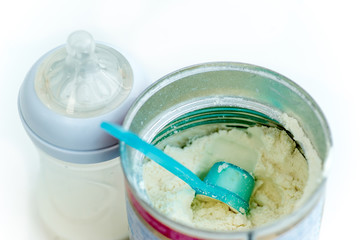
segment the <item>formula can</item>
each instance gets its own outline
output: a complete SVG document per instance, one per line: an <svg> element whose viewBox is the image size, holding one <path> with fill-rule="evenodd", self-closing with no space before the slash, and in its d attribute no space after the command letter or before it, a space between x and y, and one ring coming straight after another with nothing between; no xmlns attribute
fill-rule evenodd
<svg viewBox="0 0 360 240"><path fill-rule="evenodd" d="M286 130L299 145L299 149L304 150L310 144L320 159L318 164L307 161L313 179L310 192L292 213L269 224L248 230L233 232L220 232L197 229L174 221L163 215L153 207L146 193L142 176L142 167L145 159L142 154L122 143L120 147L120 154L126 182L127 212L130 229L130 239L142 240L175 239L213 239L270 240L301 239L305 240L318 239L324 201L325 184L327 176L326 172L331 144L331 137L327 122L319 107L312 98L299 86L287 78L273 71L257 66L242 63L224 62L217 62L197 65L182 69L165 76L156 82L140 95L129 111L124 121L124 127L139 135L143 139L161 148L168 144L183 146L190 138L204 136L220 129L226 129L235 127L244 128L256 125L274 126ZM299 135L306 136L307 141L300 141ZM304 151L305 158L308 152ZM284 116L289 120L285 121Z"/></svg>

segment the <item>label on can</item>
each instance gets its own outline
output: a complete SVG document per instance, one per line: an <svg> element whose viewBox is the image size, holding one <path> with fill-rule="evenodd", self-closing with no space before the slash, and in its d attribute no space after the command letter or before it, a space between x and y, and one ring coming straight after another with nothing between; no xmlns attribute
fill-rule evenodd
<svg viewBox="0 0 360 240"><path fill-rule="evenodd" d="M134 197L128 189L128 196L126 204L129 224L130 230L130 239L142 239L157 240L161 239L188 240L200 240L202 239L192 237L176 231L172 229L155 218L144 209L140 204Z"/></svg>

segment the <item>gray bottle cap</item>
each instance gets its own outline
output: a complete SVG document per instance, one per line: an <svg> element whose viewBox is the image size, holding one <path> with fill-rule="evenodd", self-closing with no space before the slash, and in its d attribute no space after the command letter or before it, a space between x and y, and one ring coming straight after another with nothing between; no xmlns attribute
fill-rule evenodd
<svg viewBox="0 0 360 240"><path fill-rule="evenodd" d="M99 126L104 121L121 123L126 113L136 96L139 86L134 84L132 70L127 60L118 52L107 46L93 42L91 35L83 31L79 31L70 35L67 46L61 46L47 53L35 63L28 73L20 89L18 103L19 113L24 126L31 139L39 149L60 160L76 163L94 163L109 160L119 156L118 141L107 134Z"/></svg>

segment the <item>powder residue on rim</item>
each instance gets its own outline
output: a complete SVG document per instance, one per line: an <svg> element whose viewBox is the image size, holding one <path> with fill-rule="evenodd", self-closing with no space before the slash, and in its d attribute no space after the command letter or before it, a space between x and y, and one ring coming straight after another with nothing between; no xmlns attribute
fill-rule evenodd
<svg viewBox="0 0 360 240"><path fill-rule="evenodd" d="M218 165L218 169L217 172L220 173L225 169L229 167L230 166L226 163L221 164L219 167Z"/></svg>

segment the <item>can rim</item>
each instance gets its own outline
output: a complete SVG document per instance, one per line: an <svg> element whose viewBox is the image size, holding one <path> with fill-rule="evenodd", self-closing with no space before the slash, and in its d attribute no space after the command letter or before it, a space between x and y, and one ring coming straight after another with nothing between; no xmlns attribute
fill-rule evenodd
<svg viewBox="0 0 360 240"><path fill-rule="evenodd" d="M257 74L271 79L285 85L287 87L292 90L304 99L315 110L319 120L320 120L329 143L328 147L332 146L332 139L329 125L324 114L314 99L301 87L296 83L285 76L267 68L256 65L238 62L222 61L224 62L209 62L192 65L180 69L167 74L151 84L136 98L125 117L123 125L125 127L129 127L132 119L133 119L136 113L140 108L154 93L179 79L200 73L223 70L230 70L246 72Z"/></svg>

